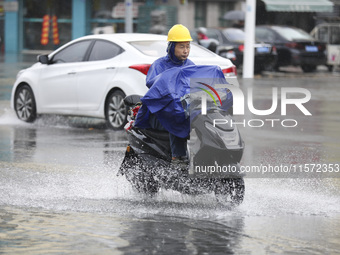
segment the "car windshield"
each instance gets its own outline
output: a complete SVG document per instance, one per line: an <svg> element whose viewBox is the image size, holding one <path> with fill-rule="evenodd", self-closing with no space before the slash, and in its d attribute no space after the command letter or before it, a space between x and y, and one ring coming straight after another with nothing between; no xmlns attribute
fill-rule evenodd
<svg viewBox="0 0 340 255"><path fill-rule="evenodd" d="M273 27L273 29L286 39L290 41L301 40L313 40L313 39L308 33L303 31L303 30L287 27Z"/></svg>
<svg viewBox="0 0 340 255"><path fill-rule="evenodd" d="M148 56L156 57L160 57L166 55L166 52L167 42L161 41L133 41L128 43L144 54ZM189 57L203 57L201 58L208 57L213 57L214 55L212 52L194 43L191 43L191 47Z"/></svg>
<svg viewBox="0 0 340 255"><path fill-rule="evenodd" d="M243 30L234 28L229 28L231 29L227 29L223 30L223 33L229 41L234 42L244 42L244 36L245 38L244 32Z"/></svg>

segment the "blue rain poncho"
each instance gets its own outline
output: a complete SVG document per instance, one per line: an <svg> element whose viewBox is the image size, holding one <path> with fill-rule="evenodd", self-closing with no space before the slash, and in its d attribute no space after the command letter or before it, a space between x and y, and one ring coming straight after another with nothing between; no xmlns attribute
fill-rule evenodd
<svg viewBox="0 0 340 255"><path fill-rule="evenodd" d="M175 50L176 43L174 42L169 42L168 44L167 51L167 55L156 60L151 66L148 72L146 79L146 85L149 89L152 86L157 75L158 75L166 70L170 69L174 67L179 67L183 66L194 65L194 64L191 60L187 59L183 61L180 60L176 57L174 52Z"/></svg>
<svg viewBox="0 0 340 255"><path fill-rule="evenodd" d="M158 75L154 79L153 84L149 90L141 100L143 105L139 111L135 122L135 126L141 128L151 128L149 121L150 113L154 114L160 123L167 131L176 136L183 138L189 137L190 129L190 118L187 118L180 99L185 95L190 93L190 79L198 80L210 78L213 84L209 84L213 86L216 84L227 84L224 75L218 66L207 66L189 65L191 66L175 67L167 70ZM226 111L232 104L232 98L231 93L227 93L223 107Z"/></svg>

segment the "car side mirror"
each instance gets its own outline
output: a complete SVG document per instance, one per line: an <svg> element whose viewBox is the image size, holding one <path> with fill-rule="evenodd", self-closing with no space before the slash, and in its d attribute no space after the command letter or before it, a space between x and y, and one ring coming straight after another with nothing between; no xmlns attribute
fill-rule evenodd
<svg viewBox="0 0 340 255"><path fill-rule="evenodd" d="M49 60L48 55L39 55L37 58L38 62L42 63L43 64L49 64Z"/></svg>

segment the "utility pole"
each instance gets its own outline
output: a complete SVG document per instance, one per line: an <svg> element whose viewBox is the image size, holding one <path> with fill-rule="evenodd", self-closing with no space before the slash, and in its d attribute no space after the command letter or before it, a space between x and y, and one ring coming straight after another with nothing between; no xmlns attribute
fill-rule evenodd
<svg viewBox="0 0 340 255"><path fill-rule="evenodd" d="M125 33L133 33L133 0L125 0Z"/></svg>
<svg viewBox="0 0 340 255"><path fill-rule="evenodd" d="M254 74L254 55L255 33L255 24L256 4L256 0L246 0L246 4L245 29L245 36L243 64L243 78L253 78Z"/></svg>

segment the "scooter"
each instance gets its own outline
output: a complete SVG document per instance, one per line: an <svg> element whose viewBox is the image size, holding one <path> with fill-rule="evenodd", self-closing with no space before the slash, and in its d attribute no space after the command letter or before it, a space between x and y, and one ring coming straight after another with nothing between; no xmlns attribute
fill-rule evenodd
<svg viewBox="0 0 340 255"><path fill-rule="evenodd" d="M125 175L126 178L138 192L154 195L161 189L169 189L177 191L183 194L189 194L194 195L214 193L218 202L224 204L226 203L236 205L242 203L244 197L245 187L243 177L240 170L240 163L244 148L244 143L236 126L231 126L231 115L216 109L210 109L208 114L205 115L199 114L192 120L190 138L187 151L189 162L186 167L178 167L170 162L172 159L168 132L150 129L141 129L133 126L133 120L140 105L140 101L141 96L135 95L129 95L124 100L125 104L130 108L129 122L126 126L129 144L127 147L124 159L119 169L118 174ZM214 119L224 119L223 124L214 125ZM220 169L229 171L218 172Z"/></svg>

